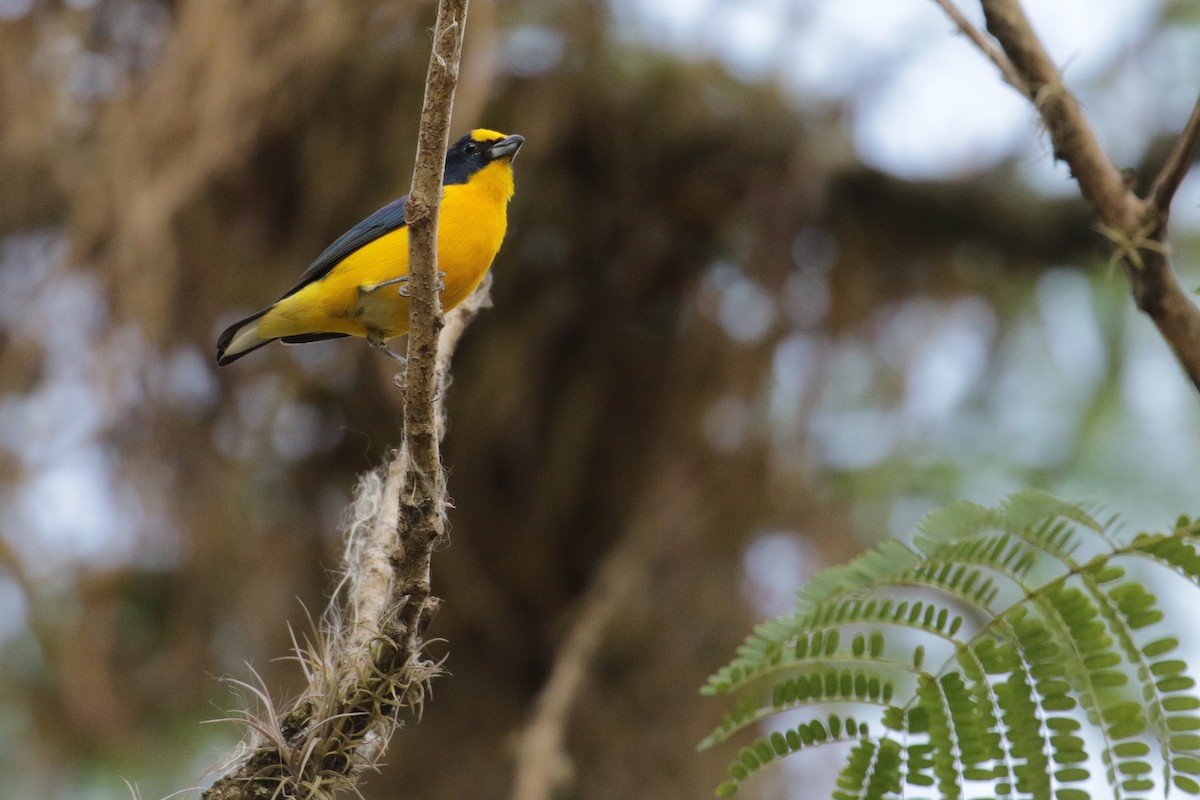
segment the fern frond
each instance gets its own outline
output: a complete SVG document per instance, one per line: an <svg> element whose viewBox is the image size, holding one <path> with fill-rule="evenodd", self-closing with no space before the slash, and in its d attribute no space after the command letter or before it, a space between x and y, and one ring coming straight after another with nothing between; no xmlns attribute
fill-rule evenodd
<svg viewBox="0 0 1200 800"><path fill-rule="evenodd" d="M961 501L932 513L919 523L911 546L890 540L844 566L822 571L798 592L794 612L757 626L732 661L710 678L702 693L735 696L733 707L700 748L712 747L780 713L800 709L810 720L793 729L764 736L741 750L718 794L728 796L765 764L799 749L831 741L855 741L833 794L836 799L899 797L903 786L932 787L941 798L962 798L982 782L991 784L990 796L1086 800L1092 773L1100 765L1115 797L1124 800L1172 789L1200 795L1200 701L1184 660L1171 656L1180 643L1174 635L1146 635L1165 616L1153 592L1126 576L1126 563L1136 560L1176 574L1200 590L1200 524L1182 518L1171 531L1122 540L1111 521L1098 522L1094 509L1027 490L991 508ZM883 723L879 735L871 736L867 724L840 717L848 710Z"/></svg>
<svg viewBox="0 0 1200 800"><path fill-rule="evenodd" d="M736 793L741 782L778 757L782 757L810 747L836 742L856 741L860 743L869 740L869 724L857 722L854 717L843 718L836 714L830 714L823 720L815 719L785 730L772 732L769 736L760 737L740 750L737 757L728 767L729 780L721 784L716 791L717 797L729 797Z"/></svg>
<svg viewBox="0 0 1200 800"><path fill-rule="evenodd" d="M833 793L834 800L855 800L873 798L895 797L901 792L901 783L903 748L899 743L885 736L876 742L863 737L853 749L845 767L838 778L838 790Z"/></svg>

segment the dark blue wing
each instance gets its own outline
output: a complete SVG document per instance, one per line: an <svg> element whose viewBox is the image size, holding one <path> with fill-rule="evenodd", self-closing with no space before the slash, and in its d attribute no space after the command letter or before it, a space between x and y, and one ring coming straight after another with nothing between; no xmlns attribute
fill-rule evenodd
<svg viewBox="0 0 1200 800"><path fill-rule="evenodd" d="M384 206L346 232L328 246L304 271L298 284L286 293L284 297L289 296L305 286L323 278L340 262L352 253L373 241L404 226L405 207L408 197L407 195Z"/></svg>

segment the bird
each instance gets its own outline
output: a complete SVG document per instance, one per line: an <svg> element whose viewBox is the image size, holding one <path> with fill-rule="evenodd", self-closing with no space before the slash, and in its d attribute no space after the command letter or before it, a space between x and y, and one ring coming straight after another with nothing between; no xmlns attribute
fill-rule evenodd
<svg viewBox="0 0 1200 800"><path fill-rule="evenodd" d="M375 349L402 363L404 359L390 349L386 342L409 331L408 268L408 231L404 220L407 195L384 206L335 240L308 265L297 284L272 305L228 327L217 339L217 364L222 367L276 340L294 344L351 336L363 337ZM447 312L468 297L488 271L503 242L507 227L507 206L514 193L513 161L525 138L478 127L455 142L446 153L437 247L442 306Z"/></svg>

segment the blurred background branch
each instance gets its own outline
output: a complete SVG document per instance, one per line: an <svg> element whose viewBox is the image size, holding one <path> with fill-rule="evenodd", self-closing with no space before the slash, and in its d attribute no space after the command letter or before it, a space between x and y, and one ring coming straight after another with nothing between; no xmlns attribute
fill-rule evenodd
<svg viewBox="0 0 1200 800"><path fill-rule="evenodd" d="M1082 110L1031 25L1018 0L982 0L988 31L1000 42L1020 80L1014 84L1004 63L998 62L1006 80L1022 91L1039 113L1054 144L1054 157L1066 161L1086 200L1097 212L1097 227L1112 241L1116 255L1125 267L1138 308L1150 316L1198 390L1200 386L1200 310L1180 285L1171 266L1165 236L1170 202L1184 172L1195 162L1199 104L1154 182L1146 202L1137 196L1129 178L1121 173L1103 149ZM982 37L971 37L983 52L994 60L994 50Z"/></svg>
<svg viewBox="0 0 1200 800"><path fill-rule="evenodd" d="M574 756L568 752L567 741L571 711L588 687L588 679L602 657L605 639L612 634L612 626L634 612L628 607L646 595L655 565L670 559L688 546L698 510L686 486L686 480L675 465L664 463L656 479L666 485L652 496L676 498L678 502L641 511L636 525L605 555L576 610L570 628L559 647L544 684L531 706L531 716L516 740L512 800L550 800L572 786L574 777Z"/></svg>

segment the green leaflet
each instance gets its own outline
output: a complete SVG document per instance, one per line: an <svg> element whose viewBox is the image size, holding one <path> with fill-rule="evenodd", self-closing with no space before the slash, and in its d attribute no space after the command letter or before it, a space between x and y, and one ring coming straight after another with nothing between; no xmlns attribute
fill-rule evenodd
<svg viewBox="0 0 1200 800"><path fill-rule="evenodd" d="M1176 655L1180 640L1157 627L1165 617L1154 591L1128 576L1136 561L1183 578L1200 589L1200 525L1182 517L1173 530L1123 540L1084 507L1029 490L1012 496L993 509L961 501L929 514L919 525L911 546L891 540L842 566L822 571L798 591L794 612L757 626L732 661L712 676L702 693L732 697L731 710L700 748L711 748L785 711L808 714L798 726L764 735L740 749L716 794L727 798L764 765L800 750L835 741L853 742L832 796L838 800L937 796L1087 800L1093 774L1104 777L1119 800L1176 792L1200 795L1200 701L1187 663ZM880 720L874 732L864 720Z"/></svg>

